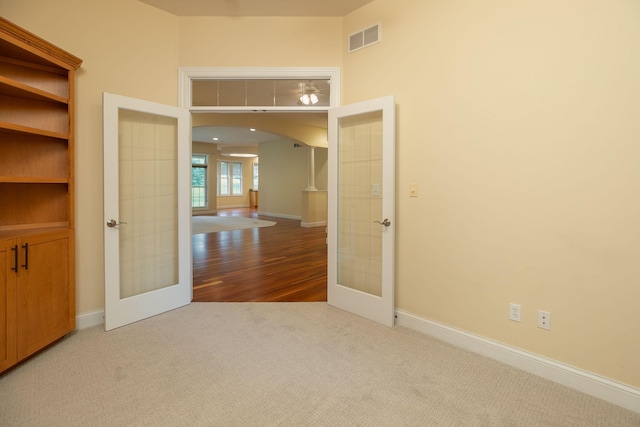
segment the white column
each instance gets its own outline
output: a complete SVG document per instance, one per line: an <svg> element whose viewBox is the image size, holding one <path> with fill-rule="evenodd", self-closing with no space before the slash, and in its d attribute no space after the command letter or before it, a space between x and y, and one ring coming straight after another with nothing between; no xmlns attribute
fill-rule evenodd
<svg viewBox="0 0 640 427"><path fill-rule="evenodd" d="M305 191L317 191L317 188L315 186L315 147L309 147L309 151L308 160L309 164L308 171L308 186Z"/></svg>

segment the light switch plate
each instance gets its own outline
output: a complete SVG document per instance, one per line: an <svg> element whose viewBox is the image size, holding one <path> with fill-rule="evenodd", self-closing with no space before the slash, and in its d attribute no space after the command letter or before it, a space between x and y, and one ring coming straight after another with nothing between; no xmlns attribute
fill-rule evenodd
<svg viewBox="0 0 640 427"><path fill-rule="evenodd" d="M409 197L418 197L418 184L416 183L411 183L410 186L409 193Z"/></svg>

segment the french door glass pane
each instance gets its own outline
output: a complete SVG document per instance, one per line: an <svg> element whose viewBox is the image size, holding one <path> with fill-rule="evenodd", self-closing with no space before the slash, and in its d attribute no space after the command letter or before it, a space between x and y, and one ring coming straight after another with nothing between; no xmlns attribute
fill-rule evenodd
<svg viewBox="0 0 640 427"><path fill-rule="evenodd" d="M119 228L120 242L120 298L126 298L170 286L178 282L177 179L177 119L122 109L119 112L119 217L122 224Z"/></svg>
<svg viewBox="0 0 640 427"><path fill-rule="evenodd" d="M337 281L341 285L380 297L382 293L382 227L373 221L382 219L382 112L378 111L339 119L338 130L338 168L337 269Z"/></svg>

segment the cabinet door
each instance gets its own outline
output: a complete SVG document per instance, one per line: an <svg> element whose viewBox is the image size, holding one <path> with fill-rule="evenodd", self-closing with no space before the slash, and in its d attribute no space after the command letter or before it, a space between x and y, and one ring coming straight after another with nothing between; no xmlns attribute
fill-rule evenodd
<svg viewBox="0 0 640 427"><path fill-rule="evenodd" d="M15 321L16 311L15 288L16 272L11 269L16 267L15 248L15 240L4 241L0 240L0 372L14 364L16 360L16 328Z"/></svg>
<svg viewBox="0 0 640 427"><path fill-rule="evenodd" d="M69 258L69 231L59 232L33 236L17 239L20 253L17 286L17 297L18 301L17 312L18 323L17 344L17 356L21 359L50 344L70 331Z"/></svg>

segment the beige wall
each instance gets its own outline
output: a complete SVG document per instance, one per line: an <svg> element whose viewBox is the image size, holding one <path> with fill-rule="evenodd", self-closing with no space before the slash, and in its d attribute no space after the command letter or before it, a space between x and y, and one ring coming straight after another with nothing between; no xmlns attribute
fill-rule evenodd
<svg viewBox="0 0 640 427"><path fill-rule="evenodd" d="M397 304L400 309L635 386L640 386L638 325L640 321L640 290L637 263L640 253L638 233L640 171L635 160L640 157L638 107L640 96L640 27L636 2L624 0L483 0L404 0L401 7L392 0L376 0L342 20L337 18L177 18L133 0L59 0L25 0L0 3L0 14L85 60L78 76L76 195L78 313L103 309L101 94L104 90L176 105L178 66L343 66L343 101L347 103L394 93L398 106ZM375 23L382 24L382 43L343 57L346 35ZM552 331L537 330L534 318L538 307L552 312ZM523 304L523 323L507 321L508 302ZM419 198L408 198L409 183L419 184Z"/></svg>
<svg viewBox="0 0 640 427"><path fill-rule="evenodd" d="M302 214L302 198L301 191L308 187L308 148L303 146L295 148L291 141L275 141L260 144L260 171L259 206L258 211L261 213L294 218L300 218Z"/></svg>
<svg viewBox="0 0 640 427"><path fill-rule="evenodd" d="M638 103L640 96L640 16L637 3L622 0L560 1L465 0L447 1L405 0L400 8L395 0L378 0L346 17L342 37L375 23L381 23L382 43L344 57L343 94L345 103L391 94L396 96L398 117L397 176L397 305L400 309L635 386L640 386L640 342L637 331L640 320L640 287L638 283L640 191L640 126ZM551 311L551 332L536 328L536 309ZM523 323L508 321L508 302L521 303ZM419 184L419 198L409 198L409 183Z"/></svg>
<svg viewBox="0 0 640 427"><path fill-rule="evenodd" d="M231 18L221 17L180 17L179 63L181 67L321 67L340 66L341 61L342 25L342 18L296 18L282 17L276 18L242 17Z"/></svg>
<svg viewBox="0 0 640 427"><path fill-rule="evenodd" d="M328 149L324 148L315 148L314 152L315 166L315 185L316 189L321 190L328 190Z"/></svg>
<svg viewBox="0 0 640 427"><path fill-rule="evenodd" d="M274 214L284 217L295 218L302 218L304 207L303 192L309 185L309 148L305 146L294 148L291 141L283 142L275 141L270 143L264 143L260 145L260 175L259 212ZM327 184L328 178L327 174L328 152L327 148L319 148L314 148L315 172L315 185L317 190L327 190Z"/></svg>

